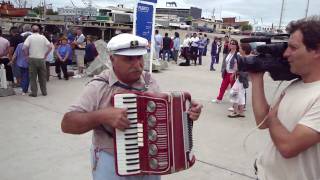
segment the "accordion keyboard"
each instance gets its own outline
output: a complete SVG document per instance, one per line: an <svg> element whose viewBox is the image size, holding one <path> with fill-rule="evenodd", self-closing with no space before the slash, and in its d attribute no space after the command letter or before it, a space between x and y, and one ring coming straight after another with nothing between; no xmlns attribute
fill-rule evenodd
<svg viewBox="0 0 320 180"><path fill-rule="evenodd" d="M130 175L131 174L136 174L140 172L139 151L139 146L143 146L142 133L142 126L138 123L137 116L137 102L136 104L137 99L135 94L130 94L130 96L126 95L119 94L115 96L115 102L114 106L118 108L127 108L127 112L128 118L130 122L130 127L124 131L116 130L116 138L117 144L116 148L117 148L118 169L120 174Z"/></svg>

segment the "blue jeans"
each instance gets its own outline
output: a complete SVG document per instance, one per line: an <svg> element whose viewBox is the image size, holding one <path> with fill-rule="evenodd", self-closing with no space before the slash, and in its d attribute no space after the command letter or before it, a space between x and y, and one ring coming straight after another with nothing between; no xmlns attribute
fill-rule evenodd
<svg viewBox="0 0 320 180"><path fill-rule="evenodd" d="M211 56L211 61L210 70L213 70L214 69L214 65L216 61L216 56Z"/></svg>
<svg viewBox="0 0 320 180"><path fill-rule="evenodd" d="M198 53L199 65L202 65L202 58L204 50L203 48L198 48Z"/></svg>
<svg viewBox="0 0 320 180"><path fill-rule="evenodd" d="M162 59L165 60L169 61L171 53L171 50L163 50L162 53L163 56ZM165 58L167 57L167 59ZM166 55L167 53L167 56Z"/></svg>
<svg viewBox="0 0 320 180"><path fill-rule="evenodd" d="M132 176L118 176L115 171L115 167L114 156L106 152L92 148L91 151L91 155L92 163L93 171L92 169L93 180L161 180L161 177L157 175L147 175L141 176L143 175L137 176L138 175Z"/></svg>
<svg viewBox="0 0 320 180"><path fill-rule="evenodd" d="M26 93L28 92L29 82L29 72L28 68L19 67L21 76L21 82L20 86L21 86L23 92Z"/></svg>

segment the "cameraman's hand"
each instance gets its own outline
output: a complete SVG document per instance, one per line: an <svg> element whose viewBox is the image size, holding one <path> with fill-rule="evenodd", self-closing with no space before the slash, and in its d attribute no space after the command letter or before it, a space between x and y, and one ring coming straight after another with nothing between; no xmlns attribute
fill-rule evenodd
<svg viewBox="0 0 320 180"><path fill-rule="evenodd" d="M265 72L248 72L250 80L252 81L261 80L262 79L263 81L263 77Z"/></svg>
<svg viewBox="0 0 320 180"><path fill-rule="evenodd" d="M127 109L119 108L110 107L103 109L100 110L99 109L101 118L100 123L103 124L107 124L114 128L118 129L123 131L124 129L129 127L130 123L127 117Z"/></svg>
<svg viewBox="0 0 320 180"><path fill-rule="evenodd" d="M273 121L279 120L278 117L278 111L279 105L281 101L284 96L284 92L283 94L281 94L277 102L274 106L270 108L270 110L267 115L267 124L270 124L272 120ZM268 126L269 128L269 125Z"/></svg>

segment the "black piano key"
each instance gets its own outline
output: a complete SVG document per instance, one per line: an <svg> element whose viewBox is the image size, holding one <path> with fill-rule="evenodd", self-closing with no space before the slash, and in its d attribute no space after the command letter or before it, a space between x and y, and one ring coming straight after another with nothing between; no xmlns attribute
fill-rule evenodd
<svg viewBox="0 0 320 180"><path fill-rule="evenodd" d="M124 150L136 150L140 148L138 148L127 148Z"/></svg>
<svg viewBox="0 0 320 180"><path fill-rule="evenodd" d="M126 161L136 161L140 159L138 158L128 158L130 159L126 159Z"/></svg>
<svg viewBox="0 0 320 180"><path fill-rule="evenodd" d="M125 140L134 140L139 138L137 137L132 137L128 138L125 138Z"/></svg>
<svg viewBox="0 0 320 180"><path fill-rule="evenodd" d="M129 117L128 120L137 120L137 118Z"/></svg>
<svg viewBox="0 0 320 180"><path fill-rule="evenodd" d="M126 165L130 166L131 165L135 165L139 164L139 162L136 162L132 163L126 163Z"/></svg>
<svg viewBox="0 0 320 180"><path fill-rule="evenodd" d="M128 136L137 135L137 133L125 133L125 136Z"/></svg>
<svg viewBox="0 0 320 180"><path fill-rule="evenodd" d="M132 114L136 114L138 112L136 111L131 111L133 112L128 111L130 112L127 111L128 116L129 115Z"/></svg>
<svg viewBox="0 0 320 180"><path fill-rule="evenodd" d="M132 127L126 128L127 129L137 129L137 126Z"/></svg>
<svg viewBox="0 0 320 180"><path fill-rule="evenodd" d="M132 143L134 144L125 144L125 146L138 146L138 144L136 143Z"/></svg>
<svg viewBox="0 0 320 180"><path fill-rule="evenodd" d="M123 99L136 99L136 97L123 97Z"/></svg>
<svg viewBox="0 0 320 180"><path fill-rule="evenodd" d="M132 170L127 170L128 173L138 171L141 169L130 169Z"/></svg>
<svg viewBox="0 0 320 180"><path fill-rule="evenodd" d="M136 101L123 101L124 104L136 104Z"/></svg>
<svg viewBox="0 0 320 180"><path fill-rule="evenodd" d="M130 153L124 153L127 155L132 155L139 154L139 152L134 152Z"/></svg>

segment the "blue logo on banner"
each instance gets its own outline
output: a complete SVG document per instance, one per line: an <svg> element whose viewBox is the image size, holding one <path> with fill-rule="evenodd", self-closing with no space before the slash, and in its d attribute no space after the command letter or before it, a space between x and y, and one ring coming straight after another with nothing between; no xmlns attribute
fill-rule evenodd
<svg viewBox="0 0 320 180"><path fill-rule="evenodd" d="M157 3L157 0L140 0L143 1L155 3Z"/></svg>
<svg viewBox="0 0 320 180"><path fill-rule="evenodd" d="M153 10L154 10L152 5L145 4L141 3L138 3L137 7L137 11L136 16L137 16L136 23L136 35L146 38L149 41L151 41L152 31L153 31L152 27L153 21Z"/></svg>

